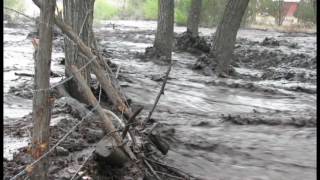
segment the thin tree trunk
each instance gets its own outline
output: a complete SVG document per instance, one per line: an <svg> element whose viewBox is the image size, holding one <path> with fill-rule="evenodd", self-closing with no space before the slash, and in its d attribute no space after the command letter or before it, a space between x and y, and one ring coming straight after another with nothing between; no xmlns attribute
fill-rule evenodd
<svg viewBox="0 0 320 180"><path fill-rule="evenodd" d="M40 23L40 39L39 44L36 48L35 61L35 68L34 89L45 89L49 88L50 69L52 46L52 27L54 23L55 0L42 0L42 8L40 12L40 21L48 24ZM32 155L33 159L37 159L41 156L48 150L49 146L49 127L51 115L51 110L52 102L49 96L49 91L36 91L33 98L33 115L32 113L33 121L32 146ZM31 180L44 180L48 179L48 157L39 161L39 163L34 166L31 173Z"/></svg>
<svg viewBox="0 0 320 180"><path fill-rule="evenodd" d="M107 71L107 77L104 70L99 63L103 60L98 60L98 62L96 61L92 61L90 65L89 65L94 74L96 75L97 79L100 83L102 88L105 92L112 103L116 108L119 112L122 112L129 117L132 113L130 107L125 104L123 99L119 92L114 86L112 82L116 82L118 80L114 79L109 73L109 71ZM55 15L54 21L55 19L55 23L61 30L61 31L75 43L78 45L80 51L88 58L87 63L90 59L99 58L99 56L96 56L93 52L91 48L84 44L84 43L68 24L64 23L60 17L56 16ZM42 9L42 2L39 0L33 0L33 1L38 7ZM105 66L110 70L110 68L107 63Z"/></svg>
<svg viewBox="0 0 320 180"><path fill-rule="evenodd" d="M249 1L253 3L252 4L251 10L252 10L250 19L250 23L252 24L256 23L256 19L257 5L257 0L253 0Z"/></svg>
<svg viewBox="0 0 320 180"><path fill-rule="evenodd" d="M162 56L165 56L167 60L171 60L172 48L173 40L173 36L174 16L174 0L159 0L159 7L158 18L157 31L154 43L154 47L155 47L158 54Z"/></svg>
<svg viewBox="0 0 320 180"><path fill-rule="evenodd" d="M63 9L64 21L71 26L74 31L76 32L86 45L90 47L92 43L92 30L93 16L94 0L63 0ZM65 70L66 76L70 76L69 69L70 65L75 65L79 68L83 66L87 62L84 58L79 55L79 50L77 45L72 42L69 38L65 37L64 41L65 47L65 52L66 66ZM72 97L76 98L82 102L85 102L77 86L76 80L70 80L66 85L68 91ZM90 68L85 68L81 73L88 85L90 82Z"/></svg>
<svg viewBox="0 0 320 180"><path fill-rule="evenodd" d="M198 28L200 20L200 16L202 4L202 0L192 0L191 5L191 7L189 11L187 26L187 31L191 33L194 37L198 36Z"/></svg>
<svg viewBox="0 0 320 180"><path fill-rule="evenodd" d="M228 74L228 68L232 60L234 47L238 30L240 26L242 18L248 5L249 0L229 0L224 11L224 14L217 28L214 39L213 46L211 52L215 57L217 61L218 66L216 72L218 75L223 74Z"/></svg>

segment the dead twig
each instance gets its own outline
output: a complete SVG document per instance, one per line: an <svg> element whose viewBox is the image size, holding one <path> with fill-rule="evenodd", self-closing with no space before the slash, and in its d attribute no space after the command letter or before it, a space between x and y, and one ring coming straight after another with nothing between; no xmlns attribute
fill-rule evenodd
<svg viewBox="0 0 320 180"><path fill-rule="evenodd" d="M142 111L143 107L140 107L139 109L135 111L131 117L129 119L126 126L125 127L124 131L123 131L122 136L123 140L125 138L127 133L129 129L131 124L133 124L133 122L136 116Z"/></svg>
<svg viewBox="0 0 320 180"><path fill-rule="evenodd" d="M145 158L144 161L144 162L152 173L157 180L161 180L161 179L157 174L152 167Z"/></svg>
<svg viewBox="0 0 320 180"><path fill-rule="evenodd" d="M166 176L177 179L185 180L185 178L180 177L176 176L163 172L159 171L155 171L156 173L165 175Z"/></svg>
<svg viewBox="0 0 320 180"><path fill-rule="evenodd" d="M187 178L194 177L181 170L175 167L164 164L158 161L153 160L146 157L143 158L151 162L162 166L168 168L172 171L176 173L177 174L182 177Z"/></svg>
<svg viewBox="0 0 320 180"><path fill-rule="evenodd" d="M159 100L161 95L164 94L164 90L169 74L171 70L172 64L172 60L169 66L164 79L163 82L162 86L158 95L157 96L154 104L151 111L150 111L148 116L144 122L145 123L147 123L150 119L153 112L154 111L157 104Z"/></svg>

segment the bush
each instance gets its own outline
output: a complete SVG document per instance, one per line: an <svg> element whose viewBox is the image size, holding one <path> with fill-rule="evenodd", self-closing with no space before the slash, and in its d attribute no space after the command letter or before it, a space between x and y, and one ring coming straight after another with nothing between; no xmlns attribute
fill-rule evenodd
<svg viewBox="0 0 320 180"><path fill-rule="evenodd" d="M114 17L119 14L119 9L109 4L107 0L96 0L94 6L94 17L95 19L104 20L108 20Z"/></svg>
<svg viewBox="0 0 320 180"><path fill-rule="evenodd" d="M146 0L143 4L143 9L144 19L149 20L157 20L158 16L158 1L156 0Z"/></svg>

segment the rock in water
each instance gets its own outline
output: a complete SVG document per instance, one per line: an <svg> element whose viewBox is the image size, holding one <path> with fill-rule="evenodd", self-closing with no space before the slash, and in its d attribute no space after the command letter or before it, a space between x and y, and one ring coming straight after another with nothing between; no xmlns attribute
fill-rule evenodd
<svg viewBox="0 0 320 180"><path fill-rule="evenodd" d="M56 146L56 154L59 156L68 156L69 155L69 151L66 149L62 147L58 146L57 148Z"/></svg>

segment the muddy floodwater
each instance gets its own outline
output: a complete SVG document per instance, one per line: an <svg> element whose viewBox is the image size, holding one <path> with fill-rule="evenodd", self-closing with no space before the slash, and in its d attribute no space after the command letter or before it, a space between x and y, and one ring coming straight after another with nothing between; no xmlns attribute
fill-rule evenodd
<svg viewBox="0 0 320 180"><path fill-rule="evenodd" d="M291 62L283 63L273 67L262 67L254 64L256 56L246 57L238 56L238 65L235 69L237 73L250 78L218 78L200 73L192 68L200 56L181 51L174 51L173 56L174 63L163 95L152 117L155 120L175 129L174 135L166 138L170 144L170 150L165 159L175 166L197 177L205 179L248 180L302 180L311 180L316 179L316 81L317 76L315 67L295 65ZM165 74L168 66L162 66L150 61L141 60L138 55L152 44L156 27L156 22L139 21L110 21L96 24L95 31L101 50L113 63L120 65L119 78L122 88L133 104L144 105L144 109L141 115L146 116L151 108L162 84L161 78L156 78ZM8 160L12 159L12 155L20 148L28 145L30 135L24 132L31 123L25 123L25 117L32 111L32 96L23 90L32 88L33 78L28 76L20 76L16 73L33 74L33 48L31 39L26 36L35 28L31 25L22 25L15 27L4 27L4 156ZM282 62L296 54L295 62L307 61L316 57L316 36L311 34L297 33L284 33L269 31L243 29L238 32L236 53L249 52L264 53L268 55L267 59L280 58ZM58 36L54 41L52 60L52 71L61 77L51 77L51 83L59 82L64 74L64 65L59 64L63 56L63 36ZM269 46L261 44L266 37L281 41L279 46ZM200 28L201 35L209 37L216 29ZM175 32L180 33L184 32L186 27L175 27ZM290 45L281 44L282 41L294 43L294 47ZM290 78L282 78L283 73ZM53 124L60 119L55 118ZM264 73L267 78L261 78Z"/></svg>

